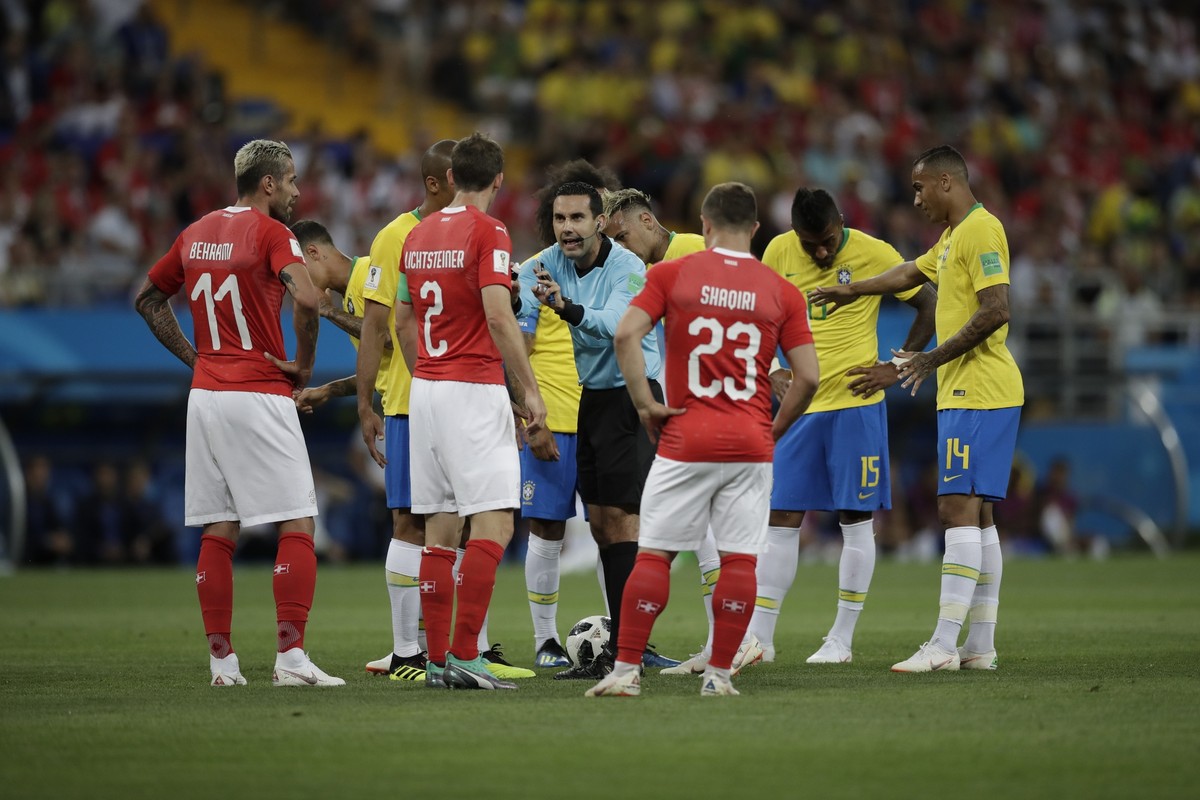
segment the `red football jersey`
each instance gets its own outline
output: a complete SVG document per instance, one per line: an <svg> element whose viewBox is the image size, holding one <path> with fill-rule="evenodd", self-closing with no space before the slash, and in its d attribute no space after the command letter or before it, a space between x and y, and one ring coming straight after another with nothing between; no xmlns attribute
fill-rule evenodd
<svg viewBox="0 0 1200 800"><path fill-rule="evenodd" d="M408 292L418 325L418 360L413 375L424 379L496 384L505 384L502 360L488 329L482 302L481 288L491 284L511 288L511 241L506 228L498 221L473 206L446 209L427 217L412 230L405 241L401 258L401 270L406 277Z"/></svg>
<svg viewBox="0 0 1200 800"><path fill-rule="evenodd" d="M290 396L293 387L289 378L262 355L268 353L287 361L279 315L285 288L278 276L282 269L290 264L305 263L300 246L285 225L249 207L229 207L210 213L183 230L171 248L151 269L148 277L155 286L170 296L185 286L193 321L193 339L198 355L192 386L199 389L258 392Z"/></svg>
<svg viewBox="0 0 1200 800"><path fill-rule="evenodd" d="M686 413L669 419L662 432L656 453L670 459L688 462L763 462L773 458L770 369L778 344L786 350L812 342L805 299L793 285L748 254L714 248L660 264L648 271L645 287L631 302L657 320L665 317L666 361L666 394L672 407L686 408Z"/></svg>

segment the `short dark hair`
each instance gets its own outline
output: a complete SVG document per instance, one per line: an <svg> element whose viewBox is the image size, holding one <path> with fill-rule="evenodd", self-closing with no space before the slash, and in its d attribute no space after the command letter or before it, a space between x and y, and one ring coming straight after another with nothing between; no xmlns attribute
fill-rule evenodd
<svg viewBox="0 0 1200 800"><path fill-rule="evenodd" d="M615 191L621 189L621 180L611 168L595 166L585 159L578 158L557 166L550 167L547 171L547 182L535 195L538 205L535 217L536 233L543 246L552 246L556 240L553 231L553 202L559 188L568 183L579 182L587 184L599 190Z"/></svg>
<svg viewBox="0 0 1200 800"><path fill-rule="evenodd" d="M437 142L427 149L422 156L420 163L423 178L434 177L441 183L446 180L446 170L450 167L453 150L457 143L454 139L444 139Z"/></svg>
<svg viewBox="0 0 1200 800"><path fill-rule="evenodd" d="M715 185L708 193L702 204L701 213L715 228L747 229L752 228L757 221L757 204L754 192L748 185L738 182L728 182Z"/></svg>
<svg viewBox="0 0 1200 800"><path fill-rule="evenodd" d="M302 248L310 244L327 244L332 246L333 240L327 229L320 223L314 220L299 220L289 228Z"/></svg>
<svg viewBox="0 0 1200 800"><path fill-rule="evenodd" d="M476 132L457 143L451 152L451 166L457 188L466 192L481 191L487 188L503 170L504 164L503 152L499 144L480 132Z"/></svg>
<svg viewBox="0 0 1200 800"><path fill-rule="evenodd" d="M937 173L947 172L960 174L964 180L970 180L966 161L959 151L949 145L941 145L929 149L920 154L913 162L913 168L923 164L926 172Z"/></svg>
<svg viewBox="0 0 1200 800"><path fill-rule="evenodd" d="M814 234L822 232L830 225L841 222L841 214L834 199L826 190L801 187L796 192L791 209L791 224L794 231L803 231Z"/></svg>
<svg viewBox="0 0 1200 800"><path fill-rule="evenodd" d="M589 198L589 209L594 217L602 214L603 210L602 200L598 190L592 185L579 181L573 181L562 184L554 193L554 198L565 196L585 196Z"/></svg>

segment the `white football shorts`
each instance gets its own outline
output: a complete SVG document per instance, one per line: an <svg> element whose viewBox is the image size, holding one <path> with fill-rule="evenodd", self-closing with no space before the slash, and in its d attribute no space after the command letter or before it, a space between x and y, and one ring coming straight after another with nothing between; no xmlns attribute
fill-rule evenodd
<svg viewBox="0 0 1200 800"><path fill-rule="evenodd" d="M657 456L648 475L641 502L639 546L673 552L699 550L710 524L719 551L758 555L765 549L770 506L772 467L771 462L680 462Z"/></svg>
<svg viewBox="0 0 1200 800"><path fill-rule="evenodd" d="M520 470L514 422L506 387L500 385L414 378L411 385L409 422L412 495L412 514L425 514L445 512L468 516L479 512L519 508Z"/></svg>
<svg viewBox="0 0 1200 800"><path fill-rule="evenodd" d="M265 393L192 389L189 395L186 426L185 485L185 526L202 526L213 522L238 521L245 526L317 516L316 498L309 456L293 399Z"/></svg>

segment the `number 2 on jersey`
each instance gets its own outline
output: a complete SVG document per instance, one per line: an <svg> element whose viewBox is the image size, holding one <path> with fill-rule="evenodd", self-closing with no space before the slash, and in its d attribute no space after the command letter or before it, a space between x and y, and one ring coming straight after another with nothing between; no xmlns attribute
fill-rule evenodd
<svg viewBox="0 0 1200 800"><path fill-rule="evenodd" d="M690 353L688 359L688 388L697 397L708 398L715 397L723 391L733 400L748 400L756 394L757 358L761 342L761 334L756 326L743 322L734 323L726 329L715 318L697 317L688 325L688 333L693 336L699 336L706 331L709 335L709 341L698 344ZM728 376L702 384L700 377L700 356L717 354L722 348L726 340L736 342L744 337L746 345L733 351L734 356L744 362L745 370L741 388L737 386L738 381L734 376Z"/></svg>
<svg viewBox="0 0 1200 800"><path fill-rule="evenodd" d="M442 313L443 309L442 289L436 281L428 281L421 286L420 295L422 299L433 298L426 312L422 327L426 352L429 357L437 357L443 355L448 350L448 342L443 339L439 339L435 346L432 340L432 322L434 317Z"/></svg>
<svg viewBox="0 0 1200 800"><path fill-rule="evenodd" d="M214 293L212 289L212 273L204 272L197 280L189 299L194 301L203 294L213 351L219 351L221 347L215 305L228 295L230 299L242 349L248 351L254 349L244 314L236 274L230 273Z"/></svg>

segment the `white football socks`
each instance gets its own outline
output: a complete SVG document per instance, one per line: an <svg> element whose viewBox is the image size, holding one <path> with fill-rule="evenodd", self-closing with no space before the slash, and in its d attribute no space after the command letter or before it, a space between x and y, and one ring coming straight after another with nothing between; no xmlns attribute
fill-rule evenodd
<svg viewBox="0 0 1200 800"><path fill-rule="evenodd" d="M799 558L799 527L793 528L770 526L768 530L766 549L758 559L756 569L757 591L756 605L748 630L755 635L764 646L773 646L774 632L783 601L794 582Z"/></svg>
<svg viewBox="0 0 1200 800"><path fill-rule="evenodd" d="M847 646L851 647L857 621L863 607L872 578L876 560L875 537L872 518L861 522L840 525L843 537L843 545L839 562L839 586L836 618L828 636L838 639Z"/></svg>
<svg viewBox="0 0 1200 800"><path fill-rule="evenodd" d="M535 649L549 639L558 639L556 620L559 599L560 563L563 540L546 540L530 533L524 566L528 598L533 627Z"/></svg>
<svg viewBox="0 0 1200 800"><path fill-rule="evenodd" d="M414 656L421 651L418 641L418 625L420 610L419 573L422 547L391 538L385 562L385 575L390 600L393 634L393 652L400 657Z"/></svg>
<svg viewBox="0 0 1200 800"><path fill-rule="evenodd" d="M979 527L961 526L947 529L945 535L945 550L942 569L939 618L931 642L945 651L954 651L957 647L958 638L978 581L982 556L981 549L981 531Z"/></svg>
<svg viewBox="0 0 1200 800"><path fill-rule="evenodd" d="M973 653L987 653L995 649L995 631L997 620L1000 586L1003 569L1002 553L996 526L992 525L981 532L981 564L979 578L972 597L970 611L970 625L964 649Z"/></svg>
<svg viewBox="0 0 1200 800"><path fill-rule="evenodd" d="M708 527L704 541L696 552L699 567L704 606L708 623L708 633L706 642L702 652L707 655L711 653L714 629L713 592L720 575L720 557L712 529Z"/></svg>

